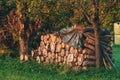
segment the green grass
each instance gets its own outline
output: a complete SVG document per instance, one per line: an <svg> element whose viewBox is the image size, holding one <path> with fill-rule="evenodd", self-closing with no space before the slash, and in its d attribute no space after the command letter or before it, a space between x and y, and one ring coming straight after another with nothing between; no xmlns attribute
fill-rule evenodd
<svg viewBox="0 0 120 80"><path fill-rule="evenodd" d="M62 68L58 66L57 67L50 65L45 66L41 64L39 64L33 61L31 61L24 63L20 63L18 58L11 58L7 57L9 58L0 57L0 80L120 80L120 51L119 53L120 49L120 46L115 46L113 47L114 53L113 58L114 56L115 60L116 70L109 70L102 68L98 70L96 69L91 69L87 71L79 71L79 72L71 70L65 70L66 68L64 67Z"/></svg>

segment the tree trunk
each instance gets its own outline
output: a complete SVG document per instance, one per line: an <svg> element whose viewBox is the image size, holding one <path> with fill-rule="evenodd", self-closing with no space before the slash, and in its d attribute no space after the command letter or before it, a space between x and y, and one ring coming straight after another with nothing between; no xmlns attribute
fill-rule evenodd
<svg viewBox="0 0 120 80"><path fill-rule="evenodd" d="M21 4L20 0L16 0L16 6L17 20L17 26L19 30L18 32L19 42L19 51L20 57L20 61L28 61L28 44L29 32L28 34L27 29L29 26L29 24L28 26L29 22L27 23L28 20L26 18L25 24L23 20L23 15L21 9L22 11Z"/></svg>
<svg viewBox="0 0 120 80"><path fill-rule="evenodd" d="M21 30L19 32L19 51L20 57L20 61L28 61L28 38L26 32L24 30L24 24L21 24L20 22Z"/></svg>
<svg viewBox="0 0 120 80"><path fill-rule="evenodd" d="M92 11L93 13L91 21L92 20L91 22L94 29L95 39L95 46L96 60L96 68L100 68L101 62L101 57L100 46L100 42L99 37L100 37L99 33L100 29L99 31L100 27L101 23L100 24L99 13L99 0L92 0L92 4L93 2L92 7Z"/></svg>
<svg viewBox="0 0 120 80"><path fill-rule="evenodd" d="M99 36L100 38L99 34L99 31L98 26L100 25L96 26L98 25L93 25L94 27L95 39L95 47L96 59L96 68L100 68L101 62L101 56L100 47L100 43Z"/></svg>

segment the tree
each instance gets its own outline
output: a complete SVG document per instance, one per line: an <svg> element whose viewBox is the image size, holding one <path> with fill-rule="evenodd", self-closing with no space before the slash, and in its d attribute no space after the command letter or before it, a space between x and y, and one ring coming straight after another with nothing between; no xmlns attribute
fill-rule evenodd
<svg viewBox="0 0 120 80"><path fill-rule="evenodd" d="M104 20L109 13L109 11L112 9L113 5L114 7L117 2L117 0L112 1L114 0L112 0L108 2L109 1L104 2L105 4L107 2L109 4L105 6L107 7L104 7L104 10L102 14L101 15L100 2L102 2L102 0L92 0L91 3L90 7L91 5L90 9L91 13L87 13L89 12L84 8L86 7L81 4L82 2L78 2L81 3L79 4L82 11L82 12L92 26L94 30L95 36L95 45L96 59L96 68L99 68L101 64L101 62L100 64L102 57L101 59L100 45L100 29ZM88 2L86 0L82 1L87 5L86 3Z"/></svg>

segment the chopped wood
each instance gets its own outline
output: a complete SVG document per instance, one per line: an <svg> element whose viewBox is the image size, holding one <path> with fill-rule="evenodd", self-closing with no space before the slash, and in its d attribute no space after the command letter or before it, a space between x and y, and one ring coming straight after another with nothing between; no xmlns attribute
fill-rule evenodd
<svg viewBox="0 0 120 80"><path fill-rule="evenodd" d="M82 51L83 54L95 54L95 52L93 50L86 48L85 47Z"/></svg>
<svg viewBox="0 0 120 80"><path fill-rule="evenodd" d="M39 64L40 62L40 57L38 56L36 56L36 60Z"/></svg>
<svg viewBox="0 0 120 80"><path fill-rule="evenodd" d="M88 37L85 39L85 43L92 44L90 45L95 45L95 41L91 39Z"/></svg>
<svg viewBox="0 0 120 80"><path fill-rule="evenodd" d="M92 45L85 43L84 46L94 51L95 49L96 48Z"/></svg>
<svg viewBox="0 0 120 80"><path fill-rule="evenodd" d="M65 48L65 43L62 43L61 46L63 48Z"/></svg>
<svg viewBox="0 0 120 80"><path fill-rule="evenodd" d="M82 69L84 70L88 70L88 67L87 66L83 66Z"/></svg>
<svg viewBox="0 0 120 80"><path fill-rule="evenodd" d="M60 53L61 56L64 56L65 54L65 50L63 48Z"/></svg>
<svg viewBox="0 0 120 80"><path fill-rule="evenodd" d="M65 54L67 57L70 52L69 51L65 51Z"/></svg>
<svg viewBox="0 0 120 80"><path fill-rule="evenodd" d="M96 56L90 55L84 55L85 60L86 59L89 59L96 60Z"/></svg>
<svg viewBox="0 0 120 80"><path fill-rule="evenodd" d="M73 60L73 54L69 54L67 58L67 63L70 62L74 61Z"/></svg>
<svg viewBox="0 0 120 80"><path fill-rule="evenodd" d="M34 55L34 51L32 49L31 54L32 58Z"/></svg>
<svg viewBox="0 0 120 80"><path fill-rule="evenodd" d="M40 58L42 62L44 61L44 57L42 55Z"/></svg>
<svg viewBox="0 0 120 80"><path fill-rule="evenodd" d="M86 32L88 31L83 32L84 39L82 40L84 40L82 44L83 44L83 47L79 49L80 48L74 48L74 47L67 44L63 42L62 41L60 37L55 35L56 34L49 34L43 35L41 36L41 40L40 45L37 50L32 50L31 53L31 57L39 63L50 64L55 64L55 65L57 64L62 65L67 64L68 67L72 68L78 70L76 69L81 69L86 70L90 67L95 67L96 59L95 54L96 56L95 51L95 37L93 31L89 30L92 32ZM114 60L112 56L112 47L108 44L109 42L110 41L106 39L110 39L111 36L109 35L103 35L102 37L101 35L100 44L101 48L103 57L103 63L105 67L110 69L116 66L113 64ZM25 59L24 55L19 57L21 58L21 60ZM27 60L27 57L26 58Z"/></svg>
<svg viewBox="0 0 120 80"><path fill-rule="evenodd" d="M78 65L82 65L83 61L83 54L79 54L78 59Z"/></svg>
<svg viewBox="0 0 120 80"><path fill-rule="evenodd" d="M68 50L69 52L70 46L66 44L65 49L66 47L67 52Z"/></svg>
<svg viewBox="0 0 120 80"><path fill-rule="evenodd" d="M72 53L74 53L74 48L72 47L70 47L70 53L74 54Z"/></svg>
<svg viewBox="0 0 120 80"><path fill-rule="evenodd" d="M51 42L50 45L51 52L55 52L55 43L53 42Z"/></svg>
<svg viewBox="0 0 120 80"><path fill-rule="evenodd" d="M90 66L95 65L95 61L90 61L86 60L82 62L84 63L81 65L86 66Z"/></svg>
<svg viewBox="0 0 120 80"><path fill-rule="evenodd" d="M72 67L72 63L70 62L67 63L68 67L72 68L70 67Z"/></svg>
<svg viewBox="0 0 120 80"><path fill-rule="evenodd" d="M61 51L61 47L62 47L60 43L59 42L56 46L56 52L60 52Z"/></svg>
<svg viewBox="0 0 120 80"><path fill-rule="evenodd" d="M60 38L56 38L56 43L61 43L62 42Z"/></svg>
<svg viewBox="0 0 120 80"><path fill-rule="evenodd" d="M47 50L45 49L43 49L43 53L42 51L44 57L47 57Z"/></svg>
<svg viewBox="0 0 120 80"><path fill-rule="evenodd" d="M41 38L42 42L44 40L44 36L42 34Z"/></svg>

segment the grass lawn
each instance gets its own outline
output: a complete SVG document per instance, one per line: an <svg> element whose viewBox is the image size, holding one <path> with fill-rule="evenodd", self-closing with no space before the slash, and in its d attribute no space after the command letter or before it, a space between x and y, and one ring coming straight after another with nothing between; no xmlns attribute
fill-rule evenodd
<svg viewBox="0 0 120 80"><path fill-rule="evenodd" d="M103 68L99 69L100 70L92 69L91 69L87 71L81 71L77 72L72 70L69 70L66 68L65 67L61 68L57 66L58 67L51 66L53 65L44 66L41 64L39 64L35 62L31 61L24 63L21 64L19 61L19 59L6 58L0 57L0 80L120 80L120 46L115 46L113 47L114 53L113 58L114 56L115 60L116 70L107 70Z"/></svg>

